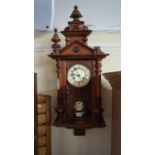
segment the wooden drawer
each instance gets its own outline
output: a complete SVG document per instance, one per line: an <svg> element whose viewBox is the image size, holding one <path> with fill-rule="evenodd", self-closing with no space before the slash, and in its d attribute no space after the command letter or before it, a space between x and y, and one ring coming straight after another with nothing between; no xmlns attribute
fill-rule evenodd
<svg viewBox="0 0 155 155"><path fill-rule="evenodd" d="M40 147L39 150L39 155L46 155L47 154L46 149L46 147Z"/></svg>
<svg viewBox="0 0 155 155"><path fill-rule="evenodd" d="M47 97L47 95L43 95L39 94L37 96L38 103L46 103Z"/></svg>
<svg viewBox="0 0 155 155"><path fill-rule="evenodd" d="M42 114L38 115L38 123L39 125L42 124L46 123L46 115L45 114Z"/></svg>
<svg viewBox="0 0 155 155"><path fill-rule="evenodd" d="M38 145L41 146L45 146L47 144L46 140L47 142L47 137L45 136L41 137L39 137L38 140Z"/></svg>
<svg viewBox="0 0 155 155"><path fill-rule="evenodd" d="M39 136L46 135L46 126L44 125L42 125L38 127L38 134Z"/></svg>
<svg viewBox="0 0 155 155"><path fill-rule="evenodd" d="M51 112L50 108L51 104L51 97L47 95L37 95L37 107L36 105L37 113L37 131L37 154L34 155L51 155Z"/></svg>

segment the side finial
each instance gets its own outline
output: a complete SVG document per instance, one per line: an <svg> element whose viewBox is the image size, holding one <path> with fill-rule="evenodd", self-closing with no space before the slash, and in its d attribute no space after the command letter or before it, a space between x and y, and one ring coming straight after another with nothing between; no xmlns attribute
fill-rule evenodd
<svg viewBox="0 0 155 155"><path fill-rule="evenodd" d="M54 28L54 34L51 40L52 41L55 43L50 47L52 47L54 52L56 52L60 50L60 45L58 44L60 41L60 40L59 36L57 32L57 28Z"/></svg>
<svg viewBox="0 0 155 155"><path fill-rule="evenodd" d="M58 43L60 40L60 39L57 32L57 28L54 28L54 34L52 39L50 40L53 41L54 43Z"/></svg>

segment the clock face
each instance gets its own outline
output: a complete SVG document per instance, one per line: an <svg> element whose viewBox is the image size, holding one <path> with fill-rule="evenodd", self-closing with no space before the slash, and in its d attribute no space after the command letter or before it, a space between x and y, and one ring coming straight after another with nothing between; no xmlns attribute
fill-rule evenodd
<svg viewBox="0 0 155 155"><path fill-rule="evenodd" d="M90 70L85 66L80 64L76 64L72 66L71 66L68 71L67 75L67 79L70 84L75 87L80 87L78 88L86 86L89 82L90 80Z"/></svg>

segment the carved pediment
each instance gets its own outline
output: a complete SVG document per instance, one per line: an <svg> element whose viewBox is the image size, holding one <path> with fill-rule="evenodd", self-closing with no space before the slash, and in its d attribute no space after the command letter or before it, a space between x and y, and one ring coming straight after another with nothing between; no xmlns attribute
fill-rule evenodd
<svg viewBox="0 0 155 155"><path fill-rule="evenodd" d="M81 43L82 42L75 41L71 43L58 51L57 52L53 51L49 56L56 59L101 59L109 55L110 54L105 54L105 53L101 51L99 47L95 47L94 49L89 47L89 46L86 45Z"/></svg>
<svg viewBox="0 0 155 155"><path fill-rule="evenodd" d="M81 43L77 41L75 41L70 44L61 49L60 52L61 55L92 55L94 50L93 49L89 47L84 44Z"/></svg>

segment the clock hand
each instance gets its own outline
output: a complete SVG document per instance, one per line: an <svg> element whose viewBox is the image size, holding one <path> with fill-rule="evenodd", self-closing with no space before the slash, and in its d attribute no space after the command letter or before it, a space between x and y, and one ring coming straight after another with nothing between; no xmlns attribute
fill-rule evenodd
<svg viewBox="0 0 155 155"><path fill-rule="evenodd" d="M77 70L77 68L74 68L74 69L76 72L78 76L80 76Z"/></svg>
<svg viewBox="0 0 155 155"><path fill-rule="evenodd" d="M72 73L71 76L77 76L79 74Z"/></svg>
<svg viewBox="0 0 155 155"><path fill-rule="evenodd" d="M74 72L75 70L77 74L74 73L74 76L77 76L81 82L81 80L82 80L80 75L77 69L78 68L74 68Z"/></svg>
<svg viewBox="0 0 155 155"><path fill-rule="evenodd" d="M81 81L80 75L78 74L72 73L71 75L75 81L76 77Z"/></svg>

